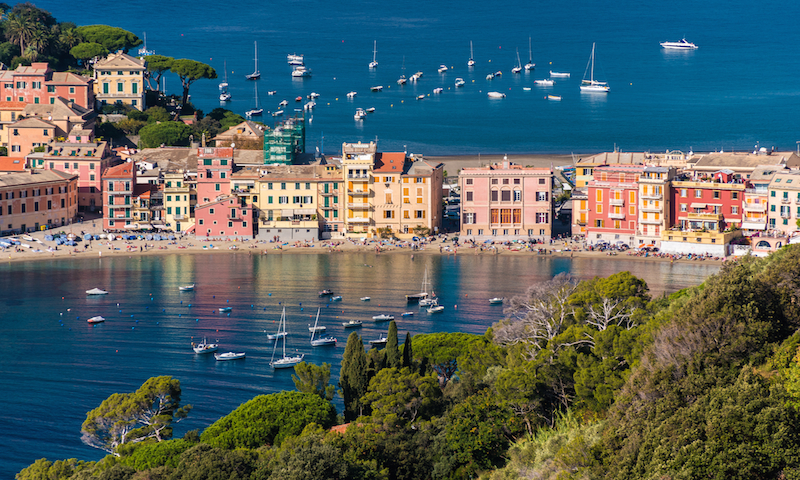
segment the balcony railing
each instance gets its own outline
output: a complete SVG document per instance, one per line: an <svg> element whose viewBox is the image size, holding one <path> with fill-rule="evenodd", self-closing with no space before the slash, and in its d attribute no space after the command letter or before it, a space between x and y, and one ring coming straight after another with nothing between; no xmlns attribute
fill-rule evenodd
<svg viewBox="0 0 800 480"><path fill-rule="evenodd" d="M609 201L611 205L624 205L624 199L622 198L611 198Z"/></svg>
<svg viewBox="0 0 800 480"><path fill-rule="evenodd" d="M348 203L348 208L353 209L369 209L371 205L368 203Z"/></svg>
<svg viewBox="0 0 800 480"><path fill-rule="evenodd" d="M369 174L348 174L347 178L350 179L359 179L368 180L369 178Z"/></svg>
<svg viewBox="0 0 800 480"><path fill-rule="evenodd" d="M179 221L183 221L187 219L186 215L182 214L178 215L175 215L173 216L174 220Z"/></svg>
<svg viewBox="0 0 800 480"><path fill-rule="evenodd" d="M663 219L649 219L651 218L645 219L644 218L637 221L642 224L650 224L659 225L663 223Z"/></svg>
<svg viewBox="0 0 800 480"><path fill-rule="evenodd" d="M367 217L354 217L352 218L348 218L347 221L349 223L370 223L371 219Z"/></svg>
<svg viewBox="0 0 800 480"><path fill-rule="evenodd" d="M319 208L322 208L324 210L336 210L338 209L338 205L324 205Z"/></svg>
<svg viewBox="0 0 800 480"><path fill-rule="evenodd" d="M337 190L331 190L333 191L324 192L326 191L321 192L321 195L324 196L335 196L339 194L339 191Z"/></svg>
<svg viewBox="0 0 800 480"><path fill-rule="evenodd" d="M754 216L744 215L742 220L743 222L760 223L766 223L768 217L764 216L760 216L756 217Z"/></svg>
<svg viewBox="0 0 800 480"><path fill-rule="evenodd" d="M652 192L648 193L643 193L640 197L644 199L651 199L655 200L660 199L664 196L663 195L662 193L655 192Z"/></svg>
<svg viewBox="0 0 800 480"><path fill-rule="evenodd" d="M624 219L626 215L622 212L618 213L614 212L609 212L608 214L609 218L614 219Z"/></svg>
<svg viewBox="0 0 800 480"><path fill-rule="evenodd" d="M746 211L759 212L765 212L767 208L767 204L765 203L757 203L745 202L744 205L744 210Z"/></svg>
<svg viewBox="0 0 800 480"><path fill-rule="evenodd" d="M348 194L356 196L369 195L370 191L368 190L349 190L348 188Z"/></svg>
<svg viewBox="0 0 800 480"><path fill-rule="evenodd" d="M791 199L787 198L782 198L781 201L782 204L787 204L791 203Z"/></svg>
<svg viewBox="0 0 800 480"><path fill-rule="evenodd" d="M781 218L791 218L791 213L789 212L781 212L780 214Z"/></svg>
<svg viewBox="0 0 800 480"><path fill-rule="evenodd" d="M638 209L643 212L661 212L663 211L661 207L649 206L642 206Z"/></svg>

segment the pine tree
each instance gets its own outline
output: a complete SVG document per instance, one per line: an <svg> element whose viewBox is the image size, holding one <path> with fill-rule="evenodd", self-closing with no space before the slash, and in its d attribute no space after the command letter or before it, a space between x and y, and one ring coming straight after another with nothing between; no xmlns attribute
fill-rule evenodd
<svg viewBox="0 0 800 480"><path fill-rule="evenodd" d="M407 332L403 348L402 365L403 368L408 368L413 369L413 356L412 341L410 333L411 332Z"/></svg>
<svg viewBox="0 0 800 480"><path fill-rule="evenodd" d="M358 417L362 412L363 406L361 402L361 397L366 393L368 385L366 356L362 340L357 332L352 332L348 338L342 360L341 366L339 386L341 387L340 394L343 398L344 402L344 412L345 420L350 421Z"/></svg>
<svg viewBox="0 0 800 480"><path fill-rule="evenodd" d="M399 368L401 361L400 353L398 347L398 335L396 322L392 320L389 326L387 343L386 348L386 364L388 368Z"/></svg>

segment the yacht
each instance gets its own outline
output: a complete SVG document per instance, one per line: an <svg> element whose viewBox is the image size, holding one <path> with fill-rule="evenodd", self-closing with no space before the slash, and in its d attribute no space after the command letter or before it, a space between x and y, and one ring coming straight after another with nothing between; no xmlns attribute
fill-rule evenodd
<svg viewBox="0 0 800 480"><path fill-rule="evenodd" d="M473 58L473 45L471 40L470 43L470 55L469 59L467 63L468 67L474 67L475 63L474 59Z"/></svg>
<svg viewBox="0 0 800 480"><path fill-rule="evenodd" d="M507 96L503 93L497 92L491 91L493 92L488 92L487 95L490 98L504 98Z"/></svg>
<svg viewBox="0 0 800 480"><path fill-rule="evenodd" d="M465 82L462 77L461 79L460 77L455 79L455 87L461 87L465 85Z"/></svg>
<svg viewBox="0 0 800 480"><path fill-rule="evenodd" d="M543 79L539 80L534 80L534 84L536 85L547 86L552 86L556 83L551 79Z"/></svg>
<svg viewBox="0 0 800 480"><path fill-rule="evenodd" d="M438 73L443 73L447 71L448 69L447 65L441 64L438 69Z"/></svg>
<svg viewBox="0 0 800 480"><path fill-rule="evenodd" d="M511 69L512 73L518 74L522 71L522 67L519 55L518 48L516 52L517 58L517 65Z"/></svg>
<svg viewBox="0 0 800 480"><path fill-rule="evenodd" d="M354 98L357 94L357 92L353 91L346 93L347 98Z"/></svg>
<svg viewBox="0 0 800 480"><path fill-rule="evenodd" d="M606 93L609 91L609 87L606 82L601 82L594 80L595 49L595 44L593 43L592 52L590 56L589 64L586 69L590 71L590 77L588 81L586 78L586 73L579 89L583 92L594 93Z"/></svg>
<svg viewBox="0 0 800 480"><path fill-rule="evenodd" d="M570 77L570 73L566 72L556 72L551 70L549 73L550 73L550 77L563 78L568 78Z"/></svg>
<svg viewBox="0 0 800 480"><path fill-rule="evenodd" d="M529 36L529 60L524 67L526 71L534 70L535 66L535 65L532 61L531 36L530 38Z"/></svg>
<svg viewBox="0 0 800 480"><path fill-rule="evenodd" d="M254 58L254 72L245 76L247 80L257 80L259 79L261 75L259 70L258 69L258 61L257 46L257 42L254 42L255 57Z"/></svg>
<svg viewBox="0 0 800 480"><path fill-rule="evenodd" d="M693 43L689 42L684 38L677 42L663 42L659 44L665 49L682 50L691 50L699 48Z"/></svg>
<svg viewBox="0 0 800 480"><path fill-rule="evenodd" d="M297 66L300 65L304 65L304 56L302 55L292 54L288 54L287 57L287 61L289 65Z"/></svg>
<svg viewBox="0 0 800 480"><path fill-rule="evenodd" d="M354 115L354 119L357 120L363 120L367 115L366 111L362 108L358 108L355 113Z"/></svg>
<svg viewBox="0 0 800 480"><path fill-rule="evenodd" d="M301 66L295 66L291 74L293 78L299 78L310 77L311 75L311 70L307 69L304 65L299 65Z"/></svg>

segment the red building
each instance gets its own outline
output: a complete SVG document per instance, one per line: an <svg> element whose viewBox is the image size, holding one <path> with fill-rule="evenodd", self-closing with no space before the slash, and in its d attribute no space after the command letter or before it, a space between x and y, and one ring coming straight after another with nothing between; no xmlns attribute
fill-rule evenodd
<svg viewBox="0 0 800 480"><path fill-rule="evenodd" d="M725 175L714 175L715 181L705 180L673 181L670 192L673 223L673 227L678 227L682 230L696 230L723 231L734 225L741 226L743 219L743 205L746 184L739 180Z"/></svg>
<svg viewBox="0 0 800 480"><path fill-rule="evenodd" d="M596 167L593 173L593 180L589 181L587 186L588 198L588 216L586 230L586 240L588 244L596 244L606 242L615 246L621 242L632 247L635 239L638 219L638 211L639 177L643 174L645 167L641 165L609 165Z"/></svg>
<svg viewBox="0 0 800 480"><path fill-rule="evenodd" d="M36 62L29 66L20 65L14 70L0 71L0 99L7 102L16 101L31 104L44 104L53 103L57 97L61 97L84 108L93 110L95 101L93 87L94 79L67 72L55 72L51 70L47 62Z"/></svg>
<svg viewBox="0 0 800 480"><path fill-rule="evenodd" d="M247 202L248 196L239 197L231 192L231 175L233 171L233 148L227 147L205 147L198 149L197 186L197 204L195 208L195 233L198 237L217 238L232 238L253 239L255 226L253 205Z"/></svg>

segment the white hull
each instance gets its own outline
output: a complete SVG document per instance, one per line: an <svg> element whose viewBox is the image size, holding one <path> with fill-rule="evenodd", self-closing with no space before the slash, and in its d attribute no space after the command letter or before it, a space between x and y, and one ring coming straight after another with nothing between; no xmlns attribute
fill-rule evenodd
<svg viewBox="0 0 800 480"><path fill-rule="evenodd" d="M490 98L505 98L506 95L502 93L498 92L488 92L487 96Z"/></svg>
<svg viewBox="0 0 800 480"><path fill-rule="evenodd" d="M569 78L571 74L569 73L561 72L557 72L551 71L549 72L551 77L562 78Z"/></svg>
<svg viewBox="0 0 800 480"><path fill-rule="evenodd" d="M610 88L606 85L581 85L579 89L583 92L594 93L608 93Z"/></svg>
<svg viewBox="0 0 800 480"><path fill-rule="evenodd" d="M379 315L377 316L373 316L372 319L377 322L382 321L389 321L394 320L395 317L391 315Z"/></svg>
<svg viewBox="0 0 800 480"><path fill-rule="evenodd" d="M343 327L346 328L355 328L363 326L363 322L359 321L349 321L351 322L346 322L342 323Z"/></svg>
<svg viewBox="0 0 800 480"><path fill-rule="evenodd" d="M292 357L284 357L280 359L270 362L270 364L274 369L278 369L291 368L303 361L304 354L300 354L300 355Z"/></svg>
<svg viewBox="0 0 800 480"><path fill-rule="evenodd" d="M98 288L94 288L89 290L88 291L87 289L86 294L91 295L106 295L109 293L106 291L102 290Z"/></svg>
<svg viewBox="0 0 800 480"><path fill-rule="evenodd" d="M546 86L552 86L556 83L552 80L545 79L541 80L535 80L534 83L535 85Z"/></svg>
<svg viewBox="0 0 800 480"><path fill-rule="evenodd" d="M101 323L105 321L105 318L101 316L97 316L90 318L86 321L91 324L97 323Z"/></svg>
<svg viewBox="0 0 800 480"><path fill-rule="evenodd" d="M699 48L693 43L689 42L684 39L680 40L682 41L676 42L665 42L659 43L664 49L677 50L693 50Z"/></svg>
<svg viewBox="0 0 800 480"><path fill-rule="evenodd" d="M184 286L179 287L179 291L193 291L195 286L194 284L190 285Z"/></svg>
<svg viewBox="0 0 800 480"><path fill-rule="evenodd" d="M335 345L336 343L336 338L332 337L326 337L324 338L317 339L311 341L311 345L315 347L320 346L326 346Z"/></svg>
<svg viewBox="0 0 800 480"><path fill-rule="evenodd" d="M245 358L245 352L234 353L236 352L226 352L228 353L215 354L215 359L218 361L228 361L241 359Z"/></svg>
<svg viewBox="0 0 800 480"><path fill-rule="evenodd" d="M267 337L268 340L275 340L284 337L288 335L288 333L284 331L285 332L279 332L275 334L268 334Z"/></svg>
<svg viewBox="0 0 800 480"><path fill-rule="evenodd" d="M435 306L430 308L426 311L430 314L436 313L440 313L444 311L444 307L442 306Z"/></svg>

